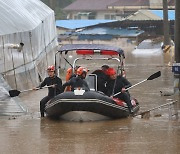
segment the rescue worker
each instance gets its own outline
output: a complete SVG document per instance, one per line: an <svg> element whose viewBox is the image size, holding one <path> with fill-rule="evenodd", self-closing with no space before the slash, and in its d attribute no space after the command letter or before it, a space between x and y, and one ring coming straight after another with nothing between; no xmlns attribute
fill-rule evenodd
<svg viewBox="0 0 180 154"><path fill-rule="evenodd" d="M109 96L113 96L112 95L117 93L120 92L121 92L121 93L113 97L118 98L126 102L130 113L132 114L133 113L132 106L130 98L130 95L128 91L126 91L126 88L128 88L132 86L130 82L125 78L122 76L121 75L117 76L116 71L114 68L111 68L107 69L107 75L109 75L109 79L107 83L107 93L105 93Z"/></svg>
<svg viewBox="0 0 180 154"><path fill-rule="evenodd" d="M51 86L52 87L48 87L48 95L43 98L40 102L40 107L41 117L44 117L44 112L46 103L55 96L61 93L62 93L62 80L58 77L55 75L55 66L53 65L52 65L47 68L48 78L47 76L44 80L37 88L39 88L43 87L47 85L47 86ZM36 90L36 88L33 89Z"/></svg>
<svg viewBox="0 0 180 154"><path fill-rule="evenodd" d="M74 68L74 72L72 68L70 68L67 70L66 77L66 82L70 80L72 77L76 77L77 73L77 69L81 66L77 66ZM66 86L65 90L63 91L71 91L71 86Z"/></svg>
<svg viewBox="0 0 180 154"><path fill-rule="evenodd" d="M74 72L72 68L67 69L66 76L66 81L69 81L72 77L76 77L77 73L77 69L81 66L76 66L75 65Z"/></svg>
<svg viewBox="0 0 180 154"><path fill-rule="evenodd" d="M72 71L72 76L71 74L70 79L73 77L76 77L77 73L77 71L80 66L75 66L74 71L73 73Z"/></svg>
<svg viewBox="0 0 180 154"><path fill-rule="evenodd" d="M100 92L106 93L106 84L108 77L106 74L106 72L109 67L108 65L104 65L100 67L102 68L98 70L96 70L93 72L92 73L92 74L96 74L97 76L97 91L102 91Z"/></svg>
<svg viewBox="0 0 180 154"><path fill-rule="evenodd" d="M108 65L103 65L102 64L101 69L106 75L106 72L109 67Z"/></svg>
<svg viewBox="0 0 180 154"><path fill-rule="evenodd" d="M76 89L81 88L87 91L88 91L90 90L88 85L86 81L84 80L86 77L88 70L87 68L83 67L79 67L77 70L77 75L76 77L72 77L70 80L63 84L63 91L66 87L67 86L71 86L71 91L74 91Z"/></svg>

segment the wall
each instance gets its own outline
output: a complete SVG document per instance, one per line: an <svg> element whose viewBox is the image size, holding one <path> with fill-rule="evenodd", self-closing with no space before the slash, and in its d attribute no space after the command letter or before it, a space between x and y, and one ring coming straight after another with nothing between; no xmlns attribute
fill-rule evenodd
<svg viewBox="0 0 180 154"><path fill-rule="evenodd" d="M96 14L96 18L94 19L105 19L105 15L109 14L110 15L115 15L116 13L116 11L114 10L109 10L111 11L105 10L107 11L97 11ZM78 19L74 16L78 16L77 15L79 11L76 12L74 11L70 13L72 14L67 16L70 17L67 19ZM81 16L82 21L84 19L88 19L88 16Z"/></svg>

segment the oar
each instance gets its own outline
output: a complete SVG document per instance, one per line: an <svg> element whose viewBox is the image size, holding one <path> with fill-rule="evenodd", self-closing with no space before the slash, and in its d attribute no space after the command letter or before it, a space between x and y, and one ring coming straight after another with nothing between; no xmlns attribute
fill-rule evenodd
<svg viewBox="0 0 180 154"><path fill-rule="evenodd" d="M126 91L144 82L148 80L152 80L161 76L161 72L159 71L155 73L150 76L146 79L137 83L126 89ZM122 92L119 92L117 93L111 96L115 96L121 93Z"/></svg>
<svg viewBox="0 0 180 154"><path fill-rule="evenodd" d="M166 103L162 105L160 105L151 109L141 112L135 115L132 116L135 117L139 115L141 115L141 118L149 118L150 116L150 112L157 109L167 106L169 106L169 110L170 108L170 106L175 104L179 101L176 100L168 103ZM175 112L175 114L176 114L176 113Z"/></svg>
<svg viewBox="0 0 180 154"><path fill-rule="evenodd" d="M15 97L19 95L20 93L29 91L42 89L45 88L53 87L55 85L49 85L51 86L47 86L39 88L33 89L29 89L21 91L17 90L9 90L9 93L10 97Z"/></svg>

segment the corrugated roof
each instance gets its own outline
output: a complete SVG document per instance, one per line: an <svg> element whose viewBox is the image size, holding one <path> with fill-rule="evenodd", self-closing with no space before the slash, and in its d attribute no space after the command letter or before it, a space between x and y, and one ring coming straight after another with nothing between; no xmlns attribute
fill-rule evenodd
<svg viewBox="0 0 180 154"><path fill-rule="evenodd" d="M67 11L69 10L73 11L72 10L80 11L84 10L83 11L100 10L107 10L107 7L113 3L119 1L117 0L76 0L76 1L72 3L68 6L65 8L63 9Z"/></svg>
<svg viewBox="0 0 180 154"><path fill-rule="evenodd" d="M109 40L109 41L113 39L115 37L111 35L79 35L78 38L78 40L107 40L105 41Z"/></svg>
<svg viewBox="0 0 180 154"><path fill-rule="evenodd" d="M118 20L58 20L57 19L56 24L57 27L61 27L69 29L76 29L85 27L95 25L102 23L105 23L117 21Z"/></svg>
<svg viewBox="0 0 180 154"><path fill-rule="evenodd" d="M98 34L99 35L103 35L107 34L108 35L123 36L129 36L133 37L134 35L134 37L139 35L143 33L145 31L139 30L131 30L129 29L115 28L99 27L100 28L95 28L84 30L78 33L81 34L90 35L94 35Z"/></svg>
<svg viewBox="0 0 180 154"><path fill-rule="evenodd" d="M27 31L34 29L40 23L50 14L55 12L52 10L39 0L12 0L14 1L8 0L1 0L0 3L0 35L10 34L13 33Z"/></svg>

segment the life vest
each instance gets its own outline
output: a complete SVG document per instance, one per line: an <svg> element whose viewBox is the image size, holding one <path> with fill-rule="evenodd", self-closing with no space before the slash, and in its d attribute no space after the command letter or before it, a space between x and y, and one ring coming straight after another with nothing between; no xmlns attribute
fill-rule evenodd
<svg viewBox="0 0 180 154"><path fill-rule="evenodd" d="M74 69L70 68L68 70L67 68L66 77L66 82L69 81L71 76L72 76L73 70ZM65 89L65 91L71 91L71 86L67 86Z"/></svg>
<svg viewBox="0 0 180 154"><path fill-rule="evenodd" d="M72 76L73 70L74 69L70 68L68 70L67 68L66 77L66 81L69 81L70 77Z"/></svg>

